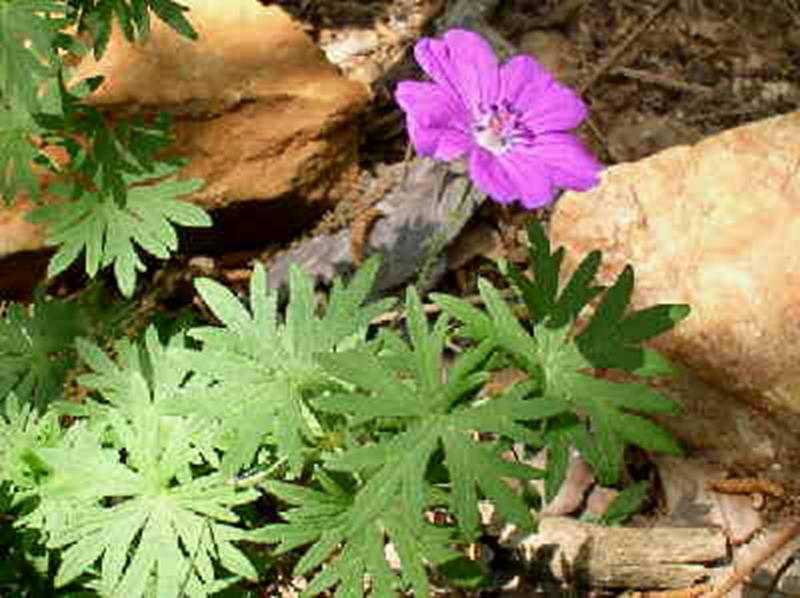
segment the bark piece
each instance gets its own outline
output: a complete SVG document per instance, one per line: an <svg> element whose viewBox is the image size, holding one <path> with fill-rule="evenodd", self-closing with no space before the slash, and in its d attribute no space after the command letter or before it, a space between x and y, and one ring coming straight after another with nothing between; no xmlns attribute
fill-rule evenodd
<svg viewBox="0 0 800 598"><path fill-rule="evenodd" d="M485 199L485 195L476 189L465 175L452 173L446 164L438 164L426 158L417 158L409 164L407 176L374 207L385 214L371 228L366 254L378 252L385 256L375 287L376 292L388 290L410 281L426 266L426 261L433 258L434 264L429 283L435 282L437 275L443 273L446 263L444 250L459 233L475 211ZM288 279L288 268L295 263L320 281L326 282L353 269L353 260L350 229L331 234L316 235L293 249L278 256L270 266L268 281L273 288L282 287ZM407 165L401 163L391 166L390 170L403 170Z"/></svg>
<svg viewBox="0 0 800 598"><path fill-rule="evenodd" d="M583 523L570 518L548 517L541 520L538 533L518 540L524 559L533 566L546 568L545 573L565 583L598 588L635 588L650 589L687 587L706 577L711 572L705 565L726 558L727 544L724 534L716 528L612 528Z"/></svg>

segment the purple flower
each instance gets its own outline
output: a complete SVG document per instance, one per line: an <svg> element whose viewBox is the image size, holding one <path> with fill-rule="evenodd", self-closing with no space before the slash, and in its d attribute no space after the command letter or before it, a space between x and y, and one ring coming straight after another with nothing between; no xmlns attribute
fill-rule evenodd
<svg viewBox="0 0 800 598"><path fill-rule="evenodd" d="M584 191L597 184L602 166L570 131L579 125L587 116L587 106L573 91L560 83L534 58L524 55L517 56L501 65L487 42L475 32L454 29L447 32L442 40L423 38L415 45L415 58L433 82L403 81L397 87L396 100L406 114L410 139L419 154L449 161L466 155L471 176L477 187L498 202L507 203L518 200L529 210L551 203L558 187Z"/></svg>

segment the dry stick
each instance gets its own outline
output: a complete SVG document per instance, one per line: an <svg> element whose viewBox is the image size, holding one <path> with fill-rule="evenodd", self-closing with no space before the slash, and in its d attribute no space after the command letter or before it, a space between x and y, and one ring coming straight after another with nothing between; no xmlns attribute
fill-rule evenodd
<svg viewBox="0 0 800 598"><path fill-rule="evenodd" d="M629 47L654 21L657 18L670 7L674 0L663 0L661 4L618 46L614 50L596 70L587 81L582 84L578 89L579 95L583 95L602 77L613 67L622 55Z"/></svg>
<svg viewBox="0 0 800 598"><path fill-rule="evenodd" d="M639 598L702 598L702 594L705 592L710 591L712 586L709 584L704 584L702 585L693 586L690 588L686 588L658 591L652 591L644 592L638 595Z"/></svg>
<svg viewBox="0 0 800 598"><path fill-rule="evenodd" d="M710 95L714 90L708 86L683 82L666 76L627 67L615 67L612 72L614 74L619 74L628 78L646 83L659 85L670 89L703 95Z"/></svg>
<svg viewBox="0 0 800 598"><path fill-rule="evenodd" d="M740 563L734 563L734 571L726 578L715 589L701 598L724 598L732 590L741 583L762 564L770 558L788 543L800 534L800 517L768 539L761 548Z"/></svg>
<svg viewBox="0 0 800 598"><path fill-rule="evenodd" d="M629 47L650 25L653 21L669 8L674 0L665 0L619 45L612 52L605 60L585 82L578 87L578 94L582 96L601 78L612 68L622 55ZM621 161L607 142L597 126L591 117L588 117L587 123L591 131L603 146L610 157L617 162Z"/></svg>

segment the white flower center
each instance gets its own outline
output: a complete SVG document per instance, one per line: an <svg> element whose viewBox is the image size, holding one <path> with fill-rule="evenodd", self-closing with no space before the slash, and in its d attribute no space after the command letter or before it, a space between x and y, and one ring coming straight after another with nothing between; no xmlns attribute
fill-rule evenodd
<svg viewBox="0 0 800 598"><path fill-rule="evenodd" d="M521 134L525 133L525 126L520 122L519 113L506 100L499 104L492 104L486 109L483 105L478 108L479 113L473 125L473 132L475 140L478 144L494 154L502 154L512 147Z"/></svg>

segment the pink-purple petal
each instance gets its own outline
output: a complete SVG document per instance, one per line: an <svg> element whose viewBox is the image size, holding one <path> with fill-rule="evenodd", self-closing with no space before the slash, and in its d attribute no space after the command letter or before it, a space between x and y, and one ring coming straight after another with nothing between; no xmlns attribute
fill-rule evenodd
<svg viewBox="0 0 800 598"><path fill-rule="evenodd" d="M453 102L448 92L435 84L405 81L398 84L395 96L398 103L407 114L407 128L412 143L419 154L434 157L441 160L452 160L466 153L471 141L469 116L458 103Z"/></svg>
<svg viewBox="0 0 800 598"><path fill-rule="evenodd" d="M508 174L502 167L494 155L482 148L476 146L470 154L469 165L470 176L477 187L497 202L504 203L509 203L518 198L518 191Z"/></svg>
<svg viewBox="0 0 800 598"><path fill-rule="evenodd" d="M420 155L433 157L439 160L448 161L461 157L472 147L473 143L470 135L456 129L426 127L409 118L407 122L407 127L410 140L416 151Z"/></svg>
<svg viewBox="0 0 800 598"><path fill-rule="evenodd" d="M476 186L500 203L518 201L529 210L551 203L558 187L584 191L597 184L603 167L573 134L566 133L581 124L587 116L587 106L573 91L556 80L540 63L530 56L517 56L501 66L488 43L476 33L463 30L450 30L440 39L423 38L414 48L418 62L431 78L432 82L400 82L396 92L397 102L406 114L409 136L418 153L447 161L469 154L470 175ZM477 125L483 127L482 137L476 138ZM500 151L504 143L511 143L507 151Z"/></svg>
<svg viewBox="0 0 800 598"><path fill-rule="evenodd" d="M516 106L527 96L537 97L540 93L554 81L553 76L546 70L544 66L531 56L519 55L510 59L502 65L500 71L501 89L502 97Z"/></svg>
<svg viewBox="0 0 800 598"><path fill-rule="evenodd" d="M522 120L526 127L536 134L551 132L568 131L576 128L588 117L588 109L586 105L571 89L558 83L553 83L543 94L538 102L525 102L520 105L523 112Z"/></svg>
<svg viewBox="0 0 800 598"><path fill-rule="evenodd" d="M600 182L600 174L604 168L603 164L596 160L580 140L572 134L562 133L550 133L537 137L533 145L509 152L510 158L518 156L520 160L535 160L547 169L554 184L560 187L580 191L588 190Z"/></svg>
<svg viewBox="0 0 800 598"><path fill-rule="evenodd" d="M452 29L445 34L442 40L424 38L415 45L415 57L427 74L436 82L461 99L467 109L474 115L479 105L488 105L497 101L499 92L499 64L491 47L480 35L466 30Z"/></svg>
<svg viewBox="0 0 800 598"><path fill-rule="evenodd" d="M567 131L575 128L583 122L588 114L587 106L573 90L557 81L540 63L530 56L518 56L511 59L502 66L500 71L502 94L516 109L522 112L525 125L535 133L554 131Z"/></svg>
<svg viewBox="0 0 800 598"><path fill-rule="evenodd" d="M412 116L419 123L429 127L443 126L449 123L458 126L469 127L470 117L461 104L444 89L436 84L426 82L404 81L398 84L395 94L395 99L408 116Z"/></svg>
<svg viewBox="0 0 800 598"><path fill-rule="evenodd" d="M555 197L556 191L547 168L539 161L519 152L508 152L497 157L502 167L508 174L510 179L517 189L517 198L526 209L536 209L551 203Z"/></svg>

